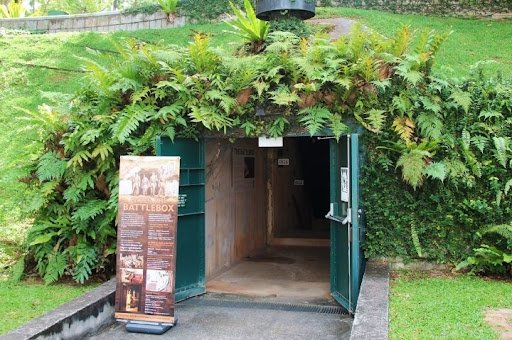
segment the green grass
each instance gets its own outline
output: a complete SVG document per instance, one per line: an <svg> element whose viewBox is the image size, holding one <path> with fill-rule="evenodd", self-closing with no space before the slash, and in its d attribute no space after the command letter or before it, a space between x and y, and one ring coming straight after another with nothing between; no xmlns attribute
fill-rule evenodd
<svg viewBox="0 0 512 340"><path fill-rule="evenodd" d="M347 8L318 8L317 17L343 17L355 19L385 35L390 36L402 25L408 25L417 30L435 30L441 32L453 32L439 52L437 62L437 69L449 72L441 67L444 66L452 68L454 76L462 76L467 75L471 65L483 60L491 60L496 63L484 67L490 72L502 71L504 75L512 76L512 20L468 19L460 18L411 15L403 15L371 10L363 10Z"/></svg>
<svg viewBox="0 0 512 340"><path fill-rule="evenodd" d="M6 282L0 282L0 298L2 309L2 316L0 319L0 334L3 334L20 326L32 319L42 315L47 312L95 287L96 285L79 286L63 284L49 286L39 283L21 283L17 284Z"/></svg>
<svg viewBox="0 0 512 340"><path fill-rule="evenodd" d="M480 278L467 276L447 277L428 277L424 275L405 272L401 272L391 283L390 310L390 339L499 339L498 335L484 322L484 311L488 308L512 308L512 282L488 280Z"/></svg>

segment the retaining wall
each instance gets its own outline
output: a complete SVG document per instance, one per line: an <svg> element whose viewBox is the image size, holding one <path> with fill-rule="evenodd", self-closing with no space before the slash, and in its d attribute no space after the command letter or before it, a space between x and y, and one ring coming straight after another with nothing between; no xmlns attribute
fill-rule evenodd
<svg viewBox="0 0 512 340"><path fill-rule="evenodd" d="M52 33L63 32L82 32L86 31L107 32L122 30L157 29L162 28L171 28L184 26L186 22L186 17L176 17L169 20L167 14L163 12L158 12L151 14L123 14L119 12L104 12L100 13L75 15L35 17L18 18L8 19L0 19L0 26L9 29L18 29L32 31Z"/></svg>
<svg viewBox="0 0 512 340"><path fill-rule="evenodd" d="M512 0L482 0L478 1L474 0L334 0L330 2L335 6L382 10L399 13L432 14L439 15L501 18L512 17Z"/></svg>

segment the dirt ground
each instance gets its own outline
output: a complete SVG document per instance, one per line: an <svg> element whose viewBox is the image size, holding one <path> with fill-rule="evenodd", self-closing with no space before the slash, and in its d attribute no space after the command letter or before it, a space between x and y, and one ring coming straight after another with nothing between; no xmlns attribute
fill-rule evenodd
<svg viewBox="0 0 512 340"><path fill-rule="evenodd" d="M502 340L512 340L512 309L488 309L485 313L485 321L495 330L500 333Z"/></svg>

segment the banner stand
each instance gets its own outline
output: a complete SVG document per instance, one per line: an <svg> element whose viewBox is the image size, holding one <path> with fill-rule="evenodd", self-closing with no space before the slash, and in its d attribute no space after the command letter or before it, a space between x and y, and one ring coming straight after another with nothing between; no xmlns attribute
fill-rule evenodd
<svg viewBox="0 0 512 340"><path fill-rule="evenodd" d="M165 323L166 324L159 323L149 322L127 321L126 328L127 332L136 333L141 333L159 335L163 334L176 325L177 321L176 318L175 323L171 324Z"/></svg>

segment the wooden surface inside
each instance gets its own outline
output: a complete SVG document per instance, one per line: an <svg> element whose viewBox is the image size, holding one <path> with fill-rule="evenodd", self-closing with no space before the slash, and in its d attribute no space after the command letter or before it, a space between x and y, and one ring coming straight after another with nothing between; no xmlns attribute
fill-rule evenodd
<svg viewBox="0 0 512 340"><path fill-rule="evenodd" d="M206 139L206 146L206 278L208 279L224 271L244 257L248 256L253 251L264 248L266 244L266 185L265 164L266 150L258 148L256 139L239 139L232 143L225 139ZM244 178L243 159L246 157L235 154L234 149L242 150L243 153L253 149L254 154L246 156L250 158L254 157L254 179Z"/></svg>
<svg viewBox="0 0 512 340"><path fill-rule="evenodd" d="M272 245L325 245L329 243L310 241L316 239L329 239L329 222L324 218L329 208L329 156L328 141L319 141L313 138L284 138L284 148L272 149L271 174L271 190L272 220L268 227L271 232L268 243ZM287 165L279 165L279 159L289 163Z"/></svg>

